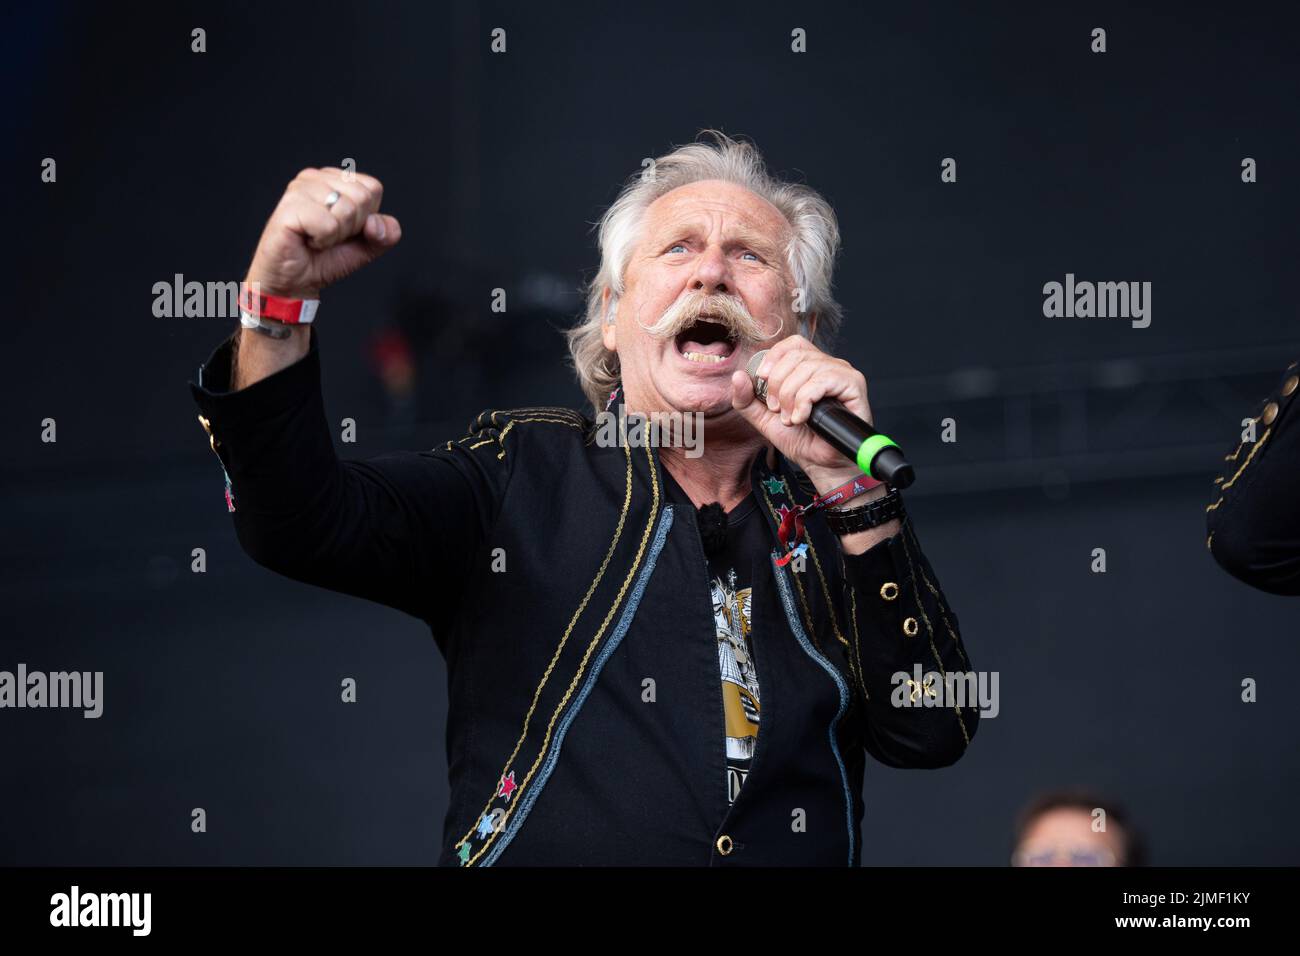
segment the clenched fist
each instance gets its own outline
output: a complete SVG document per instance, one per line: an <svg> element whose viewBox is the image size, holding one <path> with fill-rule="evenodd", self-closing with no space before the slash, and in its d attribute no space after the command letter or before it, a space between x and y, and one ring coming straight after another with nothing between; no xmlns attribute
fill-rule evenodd
<svg viewBox="0 0 1300 956"><path fill-rule="evenodd" d="M384 189L378 179L361 173L347 174L339 168L305 169L290 183L264 229L244 282L257 285L263 293L297 299L316 299L322 289L346 277L396 245L402 236L398 219L378 212ZM231 388L239 390L273 374L302 358L309 351L309 326L294 326L288 339L275 339L243 329L234 349ZM331 206L326 203L333 191L340 197Z"/></svg>
<svg viewBox="0 0 1300 956"><path fill-rule="evenodd" d="M316 298L323 288L346 277L396 245L402 236L398 219L379 212L384 187L375 177L360 173L346 173L338 168L302 169L289 185L264 228L245 281L259 284L264 293L293 298ZM339 198L331 207L325 204L331 192L338 192Z"/></svg>

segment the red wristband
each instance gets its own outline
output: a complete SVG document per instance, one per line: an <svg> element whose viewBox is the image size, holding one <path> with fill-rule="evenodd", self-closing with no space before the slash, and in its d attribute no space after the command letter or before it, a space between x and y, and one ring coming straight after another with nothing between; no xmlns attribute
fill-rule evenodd
<svg viewBox="0 0 1300 956"><path fill-rule="evenodd" d="M806 506L805 511L841 503L860 495L883 483L863 473L826 493L815 498Z"/></svg>
<svg viewBox="0 0 1300 956"><path fill-rule="evenodd" d="M805 534L804 516L810 512L855 498L884 483L865 475L860 475L815 498L806 506L797 504L792 508L783 504L778 509L779 526L778 537L784 547L788 549L786 554L776 561L777 565L783 567L801 550Z"/></svg>
<svg viewBox="0 0 1300 956"><path fill-rule="evenodd" d="M240 284L239 308L255 317L265 318L292 325L309 324L313 321L319 304L319 299L294 299L257 292L255 282L251 288L245 283Z"/></svg>

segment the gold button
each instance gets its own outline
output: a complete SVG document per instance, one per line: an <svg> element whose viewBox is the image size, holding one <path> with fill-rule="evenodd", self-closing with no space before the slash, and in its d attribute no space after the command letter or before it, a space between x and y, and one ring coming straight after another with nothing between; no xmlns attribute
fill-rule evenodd
<svg viewBox="0 0 1300 956"><path fill-rule="evenodd" d="M1282 396L1290 396L1300 384L1300 376L1292 375L1286 379L1282 388Z"/></svg>
<svg viewBox="0 0 1300 956"><path fill-rule="evenodd" d="M915 636L919 630L919 626L915 617L907 617L903 623L903 630L907 636Z"/></svg>
<svg viewBox="0 0 1300 956"><path fill-rule="evenodd" d="M734 845L731 837L724 834L718 838L715 845L718 851L721 855L729 855L732 851Z"/></svg>
<svg viewBox="0 0 1300 956"><path fill-rule="evenodd" d="M880 595L883 600L888 601L893 601L898 597L899 591L899 586L894 582L885 582L880 589Z"/></svg>
<svg viewBox="0 0 1300 956"><path fill-rule="evenodd" d="M1269 402L1265 407L1262 414L1262 420L1265 425L1271 425L1276 418L1279 410L1279 405L1275 402Z"/></svg>

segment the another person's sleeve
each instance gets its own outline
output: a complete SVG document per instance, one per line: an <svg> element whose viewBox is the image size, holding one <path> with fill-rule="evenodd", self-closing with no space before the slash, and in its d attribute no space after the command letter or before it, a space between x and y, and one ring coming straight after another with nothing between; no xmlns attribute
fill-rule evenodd
<svg viewBox="0 0 1300 956"><path fill-rule="evenodd" d="M1254 441L1242 440L1224 459L1225 472L1216 479L1212 502L1207 506L1207 546L1218 564L1235 578L1262 590L1279 595L1300 595L1300 424L1296 398L1300 383L1296 362L1291 364L1254 418Z"/></svg>
<svg viewBox="0 0 1300 956"><path fill-rule="evenodd" d="M240 545L258 563L289 578L386 604L433 623L453 613L470 563L495 521L511 468L492 434L476 434L426 452L391 453L360 461L341 461L335 451L322 399L317 333L313 330L309 353L296 363L239 391L229 391L233 337L218 347L191 386L203 426L226 474L228 503Z"/></svg>

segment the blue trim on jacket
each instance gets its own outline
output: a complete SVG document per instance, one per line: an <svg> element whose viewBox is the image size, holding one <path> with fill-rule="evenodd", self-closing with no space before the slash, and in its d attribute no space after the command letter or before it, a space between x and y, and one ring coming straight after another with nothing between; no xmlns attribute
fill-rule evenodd
<svg viewBox="0 0 1300 956"><path fill-rule="evenodd" d="M673 505L665 505L644 565L638 576L632 592L616 627L594 663L580 691L560 722L536 783L528 789L506 829L482 862L481 866L492 866L522 826L536 800L543 790L558 760L567 730L580 711L608 659L618 647L630 626L673 522Z"/></svg>
<svg viewBox="0 0 1300 956"><path fill-rule="evenodd" d="M848 836L848 866L854 866L855 846L852 795L846 768L839 749L837 738L837 727L847 710L850 697L848 688L843 679L833 666L810 643L794 606L789 583L786 579L782 568L776 564L780 554L772 552L771 559L781 601L790 626L804 651L820 665L834 680L839 690L840 706L829 728L830 745L840 772L846 807L846 824Z"/></svg>

